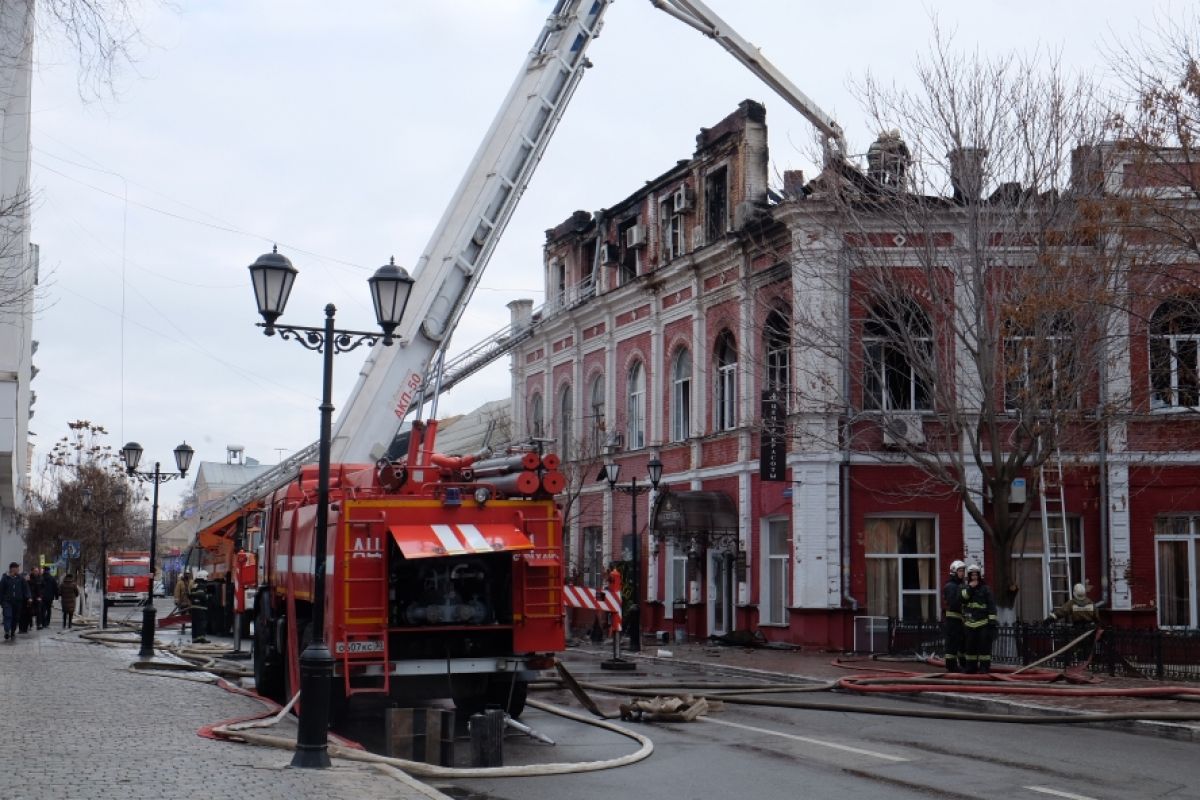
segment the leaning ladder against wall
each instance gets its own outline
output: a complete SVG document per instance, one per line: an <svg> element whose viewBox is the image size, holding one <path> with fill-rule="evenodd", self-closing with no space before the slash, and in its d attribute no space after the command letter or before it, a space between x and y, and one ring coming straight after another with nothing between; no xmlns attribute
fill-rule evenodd
<svg viewBox="0 0 1200 800"><path fill-rule="evenodd" d="M1048 602L1047 612L1060 606L1071 596L1072 579L1070 569L1068 524L1066 513L1063 480L1062 452L1056 447L1052 463L1039 466L1040 505L1046 568L1044 575L1044 596Z"/></svg>

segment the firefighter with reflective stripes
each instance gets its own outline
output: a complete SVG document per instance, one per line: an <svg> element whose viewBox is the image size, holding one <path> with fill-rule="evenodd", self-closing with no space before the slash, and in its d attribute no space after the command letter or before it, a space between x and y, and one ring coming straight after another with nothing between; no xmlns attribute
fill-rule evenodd
<svg viewBox="0 0 1200 800"><path fill-rule="evenodd" d="M989 672L991 663L991 646L995 630L998 625L995 602L991 590L983 581L983 569L977 564L972 564L966 568L966 585L961 589L963 623L965 631L964 656L964 672L969 674Z"/></svg>
<svg viewBox="0 0 1200 800"><path fill-rule="evenodd" d="M954 560L950 566L950 576L943 588L942 594L944 617L944 659L946 672L960 672L964 649L964 629L962 611L962 590L966 564L961 560Z"/></svg>

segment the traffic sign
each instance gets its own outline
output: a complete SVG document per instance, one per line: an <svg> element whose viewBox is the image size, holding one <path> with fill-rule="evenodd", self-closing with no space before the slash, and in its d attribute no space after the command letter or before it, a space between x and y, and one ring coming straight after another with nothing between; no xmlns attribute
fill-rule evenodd
<svg viewBox="0 0 1200 800"><path fill-rule="evenodd" d="M81 549L81 542L78 540L64 540L62 543L62 558L67 559L76 559L80 557Z"/></svg>

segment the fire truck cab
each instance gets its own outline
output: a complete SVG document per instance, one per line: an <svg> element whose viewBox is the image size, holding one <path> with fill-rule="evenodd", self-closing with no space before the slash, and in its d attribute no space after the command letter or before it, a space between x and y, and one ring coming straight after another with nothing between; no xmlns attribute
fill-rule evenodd
<svg viewBox="0 0 1200 800"><path fill-rule="evenodd" d="M151 588L150 555L148 551L111 552L106 557L105 604L112 605L125 602L142 603L148 599Z"/></svg>

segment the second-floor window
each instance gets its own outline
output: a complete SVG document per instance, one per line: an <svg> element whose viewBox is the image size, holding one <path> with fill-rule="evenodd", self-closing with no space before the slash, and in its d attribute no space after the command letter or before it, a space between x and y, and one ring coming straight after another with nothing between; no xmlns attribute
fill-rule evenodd
<svg viewBox="0 0 1200 800"><path fill-rule="evenodd" d="M568 385L561 390L559 401L559 412L558 416L559 430L557 453L563 461L569 461L572 456L573 419L572 406L573 401L571 389Z"/></svg>
<svg viewBox="0 0 1200 800"><path fill-rule="evenodd" d="M1011 325L1004 344L1005 409L1009 411L1059 411L1077 409L1080 403L1079 378L1075 353L1079 342L1068 319L1053 319L1047 323L1044 330L1024 330Z"/></svg>
<svg viewBox="0 0 1200 800"><path fill-rule="evenodd" d="M715 372L714 431L725 431L734 429L737 424L737 352L734 338L729 331L723 331L717 338L714 350Z"/></svg>
<svg viewBox="0 0 1200 800"><path fill-rule="evenodd" d="M1151 317L1149 347L1151 390L1151 407L1155 409L1172 408L1195 408L1200 405L1200 308L1197 304L1200 298L1180 298L1163 302Z"/></svg>
<svg viewBox="0 0 1200 800"><path fill-rule="evenodd" d="M597 375L592 381L590 386L588 403L589 407L590 431L589 453L593 457L600 455L606 443L605 398L605 385L603 375Z"/></svg>
<svg viewBox="0 0 1200 800"><path fill-rule="evenodd" d="M928 318L922 311L910 303L895 302L872 308L863 328L864 365L863 386L863 408L869 410L896 411L931 410L929 377L932 373L933 350L932 333Z"/></svg>
<svg viewBox="0 0 1200 800"><path fill-rule="evenodd" d="M674 209L674 197L669 195L660 205L660 253L662 263L668 262L686 253L684 218L682 213L677 213Z"/></svg>
<svg viewBox="0 0 1200 800"><path fill-rule="evenodd" d="M646 390L645 374L641 362L635 362L631 367L628 374L627 395L627 448L632 449L639 449L645 446L645 424Z"/></svg>
<svg viewBox="0 0 1200 800"><path fill-rule="evenodd" d="M532 396L530 402L530 422L529 427L530 435L535 438L540 438L544 437L544 411L542 395L536 391Z"/></svg>
<svg viewBox="0 0 1200 800"><path fill-rule="evenodd" d="M678 442L687 440L691 434L690 416L692 367L690 351L686 348L679 348L672 362L671 421L671 440Z"/></svg>

